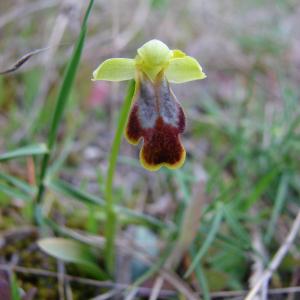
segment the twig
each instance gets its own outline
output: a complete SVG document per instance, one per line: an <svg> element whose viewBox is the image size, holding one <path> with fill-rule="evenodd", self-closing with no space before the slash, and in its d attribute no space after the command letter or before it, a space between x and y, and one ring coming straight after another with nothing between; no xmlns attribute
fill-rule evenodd
<svg viewBox="0 0 300 300"><path fill-rule="evenodd" d="M154 285L151 293L150 298L149 300L154 300L158 299L160 292L161 288L162 289L164 282L164 280L161 276L157 278Z"/></svg>
<svg viewBox="0 0 300 300"><path fill-rule="evenodd" d="M267 261L267 256L265 247L264 247L260 231L257 224L253 224L252 231L251 229L252 241L252 246L256 253L253 253L252 258L253 262L251 268L251 272L252 270L249 280L249 287L250 289L254 287L258 279L262 276L264 269L264 261ZM256 295L258 296L254 299L257 300L264 300L266 299L267 285L265 285L261 295ZM258 214L257 208L256 209L255 205L251 211L251 214L254 216Z"/></svg>
<svg viewBox="0 0 300 300"><path fill-rule="evenodd" d="M92 279L75 276L70 275L66 274L62 274L65 280L72 282L75 282L101 288L125 289L131 286L127 284L116 283L111 281L100 281ZM18 266L14 266L6 264L4 265L0 265L0 270L4 270L8 272L13 271L17 273L27 274L31 274L39 276L58 278L59 274L58 273L46 270L34 268L29 268ZM151 292L151 288L143 287L139 287L138 290L139 294L147 295ZM176 292L172 290L162 290L161 293L162 296L171 296L176 294Z"/></svg>
<svg viewBox="0 0 300 300"><path fill-rule="evenodd" d="M73 300L73 295L71 287L69 281L66 281L65 290L66 299L69 300Z"/></svg>
<svg viewBox="0 0 300 300"><path fill-rule="evenodd" d="M223 298L221 299L227 298L234 299L231 297L242 297L247 294L248 291L221 291L219 292L214 292L210 294L211 298L214 299ZM292 286L294 287L279 288L273 289L269 289L268 291L268 295L277 295L291 293L300 293L300 286Z"/></svg>
<svg viewBox="0 0 300 300"><path fill-rule="evenodd" d="M135 289L134 287L126 297L124 300L134 300L139 290L138 286L137 288L136 286Z"/></svg>
<svg viewBox="0 0 300 300"><path fill-rule="evenodd" d="M106 293L93 298L90 300L101 300L114 299L114 297L118 295L120 292L120 290L119 290L114 289Z"/></svg>
<svg viewBox="0 0 300 300"><path fill-rule="evenodd" d="M118 283L118 284L111 281L100 281L71 275L63 274L64 278L69 281L84 284L101 288L108 288L125 289L131 286ZM58 273L41 269L33 268L28 268L19 266L1 265L0 263L0 270L4 270L7 271L12 270L17 273L30 274L47 277L58 278ZM247 291L222 291L218 292L214 292L210 294L212 299L225 298L229 298L246 295ZM292 293L300 293L300 286L292 286L290 287L271 289L268 291L268 295L274 295ZM161 292L160 296L169 297L176 295L176 291L164 289ZM138 291L140 295L145 295L151 293L151 288L145 287L137 287Z"/></svg>
<svg viewBox="0 0 300 300"><path fill-rule="evenodd" d="M45 51L49 49L51 47L44 47L46 48L42 48L34 50L24 55L19 59L10 67L9 68L2 71L0 71L0 75L3 75L11 73L15 71L21 67L24 64L33 56Z"/></svg>
<svg viewBox="0 0 300 300"><path fill-rule="evenodd" d="M64 263L62 261L58 260L57 262L58 276L58 289L59 299L61 300L65 300L65 294L64 290L65 280L64 276L65 272Z"/></svg>
<svg viewBox="0 0 300 300"><path fill-rule="evenodd" d="M261 287L266 282L268 282L275 270L276 270L287 253L292 245L293 242L299 232L300 226L300 209L299 211L296 218L295 219L291 229L285 241L279 249L273 258L269 266L264 272L261 277L250 291L246 297L245 300L253 300L257 293Z"/></svg>

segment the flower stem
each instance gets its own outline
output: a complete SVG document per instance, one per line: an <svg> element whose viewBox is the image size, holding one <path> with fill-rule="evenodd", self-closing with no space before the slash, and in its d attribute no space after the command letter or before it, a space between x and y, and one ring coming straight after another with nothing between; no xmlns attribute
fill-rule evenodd
<svg viewBox="0 0 300 300"><path fill-rule="evenodd" d="M131 80L128 85L127 94L121 108L117 128L112 145L111 151L109 159L109 163L106 180L105 187L106 213L106 219L105 238L106 236L105 252L106 266L109 273L113 275L114 271L115 259L115 239L117 223L114 199L113 196L113 183L115 171L121 143L124 130L127 120L135 90L135 81Z"/></svg>

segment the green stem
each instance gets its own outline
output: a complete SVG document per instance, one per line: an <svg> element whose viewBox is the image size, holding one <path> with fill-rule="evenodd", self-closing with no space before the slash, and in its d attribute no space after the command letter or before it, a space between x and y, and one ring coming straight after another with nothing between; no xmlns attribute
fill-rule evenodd
<svg viewBox="0 0 300 300"><path fill-rule="evenodd" d="M40 225L42 221L41 208L41 204L45 188L45 184L44 181L46 176L50 158L56 141L58 129L63 115L64 110L72 88L78 68L84 43L87 30L87 21L91 11L94 1L95 0L90 0L88 7L86 11L79 36L72 55L65 72L61 87L56 101L55 109L53 115L47 142L48 152L44 156L42 160L41 167L41 172L39 178L39 182L38 191L35 203L35 221Z"/></svg>
<svg viewBox="0 0 300 300"><path fill-rule="evenodd" d="M122 105L117 128L113 142L109 159L109 163L106 180L105 189L106 211L106 224L105 235L106 239L105 254L107 269L110 274L114 274L115 246L115 238L117 221L116 218L115 204L112 192L113 192L113 183L116 166L123 134L124 130L127 120L135 90L135 81L131 80L129 83L126 97Z"/></svg>

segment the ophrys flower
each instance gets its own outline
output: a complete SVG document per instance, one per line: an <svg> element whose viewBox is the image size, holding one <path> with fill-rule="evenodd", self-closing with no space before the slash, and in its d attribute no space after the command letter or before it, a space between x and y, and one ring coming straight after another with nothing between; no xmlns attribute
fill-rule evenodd
<svg viewBox="0 0 300 300"><path fill-rule="evenodd" d="M186 153L178 135L185 130L185 116L182 108L171 89L168 82L181 83L204 78L206 77L197 61L180 50L170 50L165 44L158 40L151 40L138 49L135 59L119 58L112 58L105 61L93 72L93 80L123 81L124 80L135 79L136 83L134 101L129 115L125 133L127 140L132 144L136 144L143 138L143 145L140 152L140 160L142 165L147 169L153 171L158 170L162 165L172 169L180 168L184 162Z"/></svg>

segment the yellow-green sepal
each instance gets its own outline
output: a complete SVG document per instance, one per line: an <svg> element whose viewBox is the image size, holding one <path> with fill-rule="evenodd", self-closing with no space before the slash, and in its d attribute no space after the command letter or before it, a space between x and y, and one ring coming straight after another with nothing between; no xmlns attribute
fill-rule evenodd
<svg viewBox="0 0 300 300"><path fill-rule="evenodd" d="M127 80L134 79L135 75L135 60L133 59L121 58L113 58L106 60L93 72L93 76L92 80L97 80L118 81L122 81Z"/></svg>
<svg viewBox="0 0 300 300"><path fill-rule="evenodd" d="M182 51L178 49L174 49L173 51L172 49L172 58L171 56L172 60L174 58L181 58L186 57L186 54Z"/></svg>
<svg viewBox="0 0 300 300"><path fill-rule="evenodd" d="M190 81L195 80L204 79L206 76L197 60L189 56L182 56L180 57L179 53L176 54L177 58L174 58L170 59L169 64L165 71L166 76L169 82L177 83L181 83Z"/></svg>

